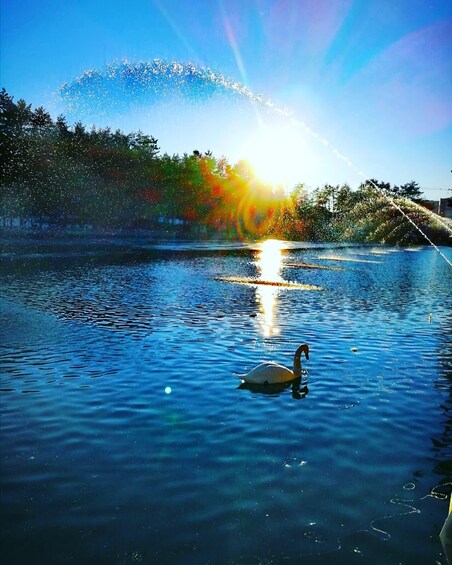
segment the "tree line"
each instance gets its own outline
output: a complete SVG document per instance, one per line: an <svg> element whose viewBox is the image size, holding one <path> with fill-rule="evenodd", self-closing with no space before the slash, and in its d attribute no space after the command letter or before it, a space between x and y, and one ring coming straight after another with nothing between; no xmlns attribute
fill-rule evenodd
<svg viewBox="0 0 452 565"><path fill-rule="evenodd" d="M324 186L309 194L301 183L288 194L281 188L264 183L255 177L250 166L244 160L232 166L225 157L216 159L210 151L179 155L161 154L156 138L139 131L126 134L120 130L93 127L89 130L80 121L70 126L62 114L54 120L42 105L34 109L22 99L16 102L3 88L0 94L0 220L3 229L18 224L38 229L45 225L57 229L65 229L69 226L82 226L100 230L137 229L172 229L196 234L200 232L231 238L255 238L267 236L318 241L382 241L390 243L419 242L421 236L390 202L394 198L430 236L445 238L429 216L409 200L419 198L422 194L414 180L402 186L395 186L371 179L353 191L347 186Z"/></svg>

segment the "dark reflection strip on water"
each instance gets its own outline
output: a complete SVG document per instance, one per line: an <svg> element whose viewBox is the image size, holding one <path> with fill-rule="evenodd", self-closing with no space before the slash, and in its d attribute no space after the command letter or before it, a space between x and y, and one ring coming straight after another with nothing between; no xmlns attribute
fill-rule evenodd
<svg viewBox="0 0 452 565"><path fill-rule="evenodd" d="M240 277L215 277L215 280L234 283L238 284L253 285L260 286L258 285L281 287L291 289L305 290L318 291L324 290L324 288L319 286L313 285L304 284L288 281L278 281L264 280L252 278Z"/></svg>
<svg viewBox="0 0 452 565"><path fill-rule="evenodd" d="M318 259L323 260L340 261L358 263L364 263L381 264L381 261L370 260L360 259L350 257L338 256L330 255L327 255L323 256L319 256Z"/></svg>
<svg viewBox="0 0 452 565"><path fill-rule="evenodd" d="M332 267L328 266L303 263L293 263L287 262L289 263L283 263L282 267L293 267L307 269L332 270L335 271L342 271L345 269L338 267Z"/></svg>

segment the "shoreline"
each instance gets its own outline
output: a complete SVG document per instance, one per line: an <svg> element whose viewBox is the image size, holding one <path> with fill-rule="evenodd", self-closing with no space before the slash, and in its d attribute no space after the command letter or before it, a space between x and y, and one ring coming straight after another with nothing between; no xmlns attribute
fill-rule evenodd
<svg viewBox="0 0 452 565"><path fill-rule="evenodd" d="M20 229L14 229L8 230L0 229L0 256L9 257L37 254L43 255L75 251L79 252L132 253L142 253L148 251L254 251L258 251L260 242L266 239L280 239L271 235L257 239L241 240L237 237L233 238L220 233L208 234L189 234L164 230L98 230L94 231L56 230L35 231ZM373 247L383 245L369 242L346 242L286 240L280 240L286 242L288 249L312 249L321 250L360 247Z"/></svg>

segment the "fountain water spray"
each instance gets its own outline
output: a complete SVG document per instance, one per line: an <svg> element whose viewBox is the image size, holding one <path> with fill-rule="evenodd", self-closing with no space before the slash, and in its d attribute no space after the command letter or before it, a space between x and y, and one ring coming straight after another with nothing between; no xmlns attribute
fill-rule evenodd
<svg viewBox="0 0 452 565"><path fill-rule="evenodd" d="M387 199L389 203L401 213L413 226L429 243L441 256L452 268L452 263L441 251L436 245L424 232L397 203L387 192L376 185L372 180L366 181L377 191L385 198ZM451 233L452 232L449 228L445 226L447 230Z"/></svg>
<svg viewBox="0 0 452 565"><path fill-rule="evenodd" d="M255 103L264 104L264 97L256 95L245 86L207 68L199 68L192 64L182 64L178 62L167 62L156 59L151 61L130 63L126 60L108 65L103 69L92 69L85 72L69 84L65 83L59 89L60 96L71 111L82 112L87 109L96 110L117 109L135 102L151 103L163 96L167 97L182 95L186 100L198 99L201 94L206 99L216 95L231 95L247 99Z"/></svg>
<svg viewBox="0 0 452 565"><path fill-rule="evenodd" d="M360 177L367 182L410 222L413 226L452 268L452 264L434 243L397 203L388 192L379 187L360 169L325 138L314 131L304 122L294 117L289 110L279 106L262 95L257 95L245 86L207 68L176 62L165 62L157 59L151 61L132 63L125 61L108 65L103 69L95 69L87 71L71 83L61 85L59 94L69 110L77 112L88 109L103 112L107 106L111 109L125 107L129 104L138 102L149 103L162 96L181 95L186 99L196 99L201 95L207 98L217 95L230 95L240 98L244 98L275 115L282 117L297 129L301 129L330 150L336 158L343 161ZM433 218L451 234L452 229L436 215L429 211Z"/></svg>

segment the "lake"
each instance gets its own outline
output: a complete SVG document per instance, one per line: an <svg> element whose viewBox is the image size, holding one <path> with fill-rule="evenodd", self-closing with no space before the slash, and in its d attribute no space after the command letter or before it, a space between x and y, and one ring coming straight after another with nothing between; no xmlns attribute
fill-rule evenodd
<svg viewBox="0 0 452 565"><path fill-rule="evenodd" d="M288 242L253 244L142 241L138 243L65 245L54 241L2 253L1 290L1 544L4 563L62 564L67 563L125 564L132 563L348 563L446 563L438 536L446 516L452 475L451 456L452 269L432 247L407 248L319 245ZM273 360L291 367L295 350L302 341L310 345L310 360L303 359L303 386L246 388L237 376L261 362ZM452 248L440 249L451 260ZM330 268L302 268L299 263ZM287 281L309 287L282 286Z"/></svg>

